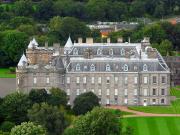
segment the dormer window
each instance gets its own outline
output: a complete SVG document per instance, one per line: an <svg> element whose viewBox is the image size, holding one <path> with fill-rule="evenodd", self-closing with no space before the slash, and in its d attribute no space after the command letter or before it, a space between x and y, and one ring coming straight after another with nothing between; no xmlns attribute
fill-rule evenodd
<svg viewBox="0 0 180 135"><path fill-rule="evenodd" d="M90 71L95 71L95 66L92 64L90 68Z"/></svg>
<svg viewBox="0 0 180 135"><path fill-rule="evenodd" d="M113 55L113 49L110 49L109 51L109 55Z"/></svg>
<svg viewBox="0 0 180 135"><path fill-rule="evenodd" d="M106 71L111 71L110 65L108 63L106 66Z"/></svg>
<svg viewBox="0 0 180 135"><path fill-rule="evenodd" d="M144 64L143 67L143 71L148 71L148 68L146 64Z"/></svg>
<svg viewBox="0 0 180 135"><path fill-rule="evenodd" d="M128 65L125 64L123 68L125 70L123 71L128 71Z"/></svg>
<svg viewBox="0 0 180 135"><path fill-rule="evenodd" d="M122 47L121 51L121 55L124 56L125 55L125 51Z"/></svg>
<svg viewBox="0 0 180 135"><path fill-rule="evenodd" d="M73 51L73 55L78 55L78 51L76 47Z"/></svg>
<svg viewBox="0 0 180 135"><path fill-rule="evenodd" d="M80 65L78 63L76 66L76 71L80 71Z"/></svg>
<svg viewBox="0 0 180 135"><path fill-rule="evenodd" d="M102 50L100 49L97 50L97 55L102 55Z"/></svg>

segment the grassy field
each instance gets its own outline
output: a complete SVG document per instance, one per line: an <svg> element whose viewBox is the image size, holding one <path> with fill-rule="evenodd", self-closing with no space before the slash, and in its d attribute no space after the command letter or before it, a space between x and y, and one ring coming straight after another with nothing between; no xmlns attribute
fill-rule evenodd
<svg viewBox="0 0 180 135"><path fill-rule="evenodd" d="M171 88L170 94L172 95L170 96L177 96L175 97L180 98L180 86L176 86L176 87Z"/></svg>
<svg viewBox="0 0 180 135"><path fill-rule="evenodd" d="M10 70L7 68L0 68L0 78L15 78L16 76L16 74L14 73L10 73Z"/></svg>
<svg viewBox="0 0 180 135"><path fill-rule="evenodd" d="M134 130L134 135L179 135L180 133L180 127L179 125L180 121L180 117L135 117L131 118L123 118L122 121L123 125L126 126L131 126Z"/></svg>
<svg viewBox="0 0 180 135"><path fill-rule="evenodd" d="M122 111L113 109L109 109L110 111L118 117L126 115L133 115L133 113L127 112Z"/></svg>

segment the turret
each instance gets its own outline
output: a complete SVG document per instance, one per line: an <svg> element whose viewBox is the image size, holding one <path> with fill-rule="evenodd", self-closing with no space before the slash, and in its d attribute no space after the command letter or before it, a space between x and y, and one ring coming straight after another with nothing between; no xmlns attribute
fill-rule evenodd
<svg viewBox="0 0 180 135"><path fill-rule="evenodd" d="M64 47L64 54L69 54L72 49L73 45L72 41L70 37L70 35Z"/></svg>

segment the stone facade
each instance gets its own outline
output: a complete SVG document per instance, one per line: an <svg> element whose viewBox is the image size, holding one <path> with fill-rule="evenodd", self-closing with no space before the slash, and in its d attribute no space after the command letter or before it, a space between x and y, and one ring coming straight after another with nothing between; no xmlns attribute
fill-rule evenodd
<svg viewBox="0 0 180 135"><path fill-rule="evenodd" d="M141 43L110 43L110 39L108 39L107 43L93 43L93 39L89 38L86 39L86 43L83 43L81 38L79 38L78 43L72 43L70 36L64 48L62 48L57 44L53 47L47 47L47 43L45 47L38 47L38 43L33 39L30 43L26 52L26 57L24 53L17 67L17 89L28 92L33 88L39 89L44 88L48 90L52 87L58 87L66 91L69 98L69 104L73 105L74 98L83 92L92 91L99 97L99 102L103 105L168 105L170 102L169 91L170 83L170 72L168 67L161 56L158 51L150 46L149 39L145 38Z"/></svg>

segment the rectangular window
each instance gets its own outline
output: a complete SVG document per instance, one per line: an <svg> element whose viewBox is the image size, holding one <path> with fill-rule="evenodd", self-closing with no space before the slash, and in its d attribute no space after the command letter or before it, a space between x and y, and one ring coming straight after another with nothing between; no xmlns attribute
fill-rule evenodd
<svg viewBox="0 0 180 135"><path fill-rule="evenodd" d="M78 88L76 91L76 95L79 95L80 94L80 90Z"/></svg>
<svg viewBox="0 0 180 135"><path fill-rule="evenodd" d="M134 77L134 84L137 84L138 80L138 78L136 77Z"/></svg>
<svg viewBox="0 0 180 135"><path fill-rule="evenodd" d="M161 81L162 83L166 83L166 77L164 76L162 76Z"/></svg>
<svg viewBox="0 0 180 135"><path fill-rule="evenodd" d="M37 82L37 78L35 76L33 81L35 85Z"/></svg>
<svg viewBox="0 0 180 135"><path fill-rule="evenodd" d="M84 89L84 93L88 90Z"/></svg>
<svg viewBox="0 0 180 135"><path fill-rule="evenodd" d="M156 99L154 99L152 100L153 104L156 104Z"/></svg>
<svg viewBox="0 0 180 135"><path fill-rule="evenodd" d="M115 77L115 84L118 84L118 77Z"/></svg>
<svg viewBox="0 0 180 135"><path fill-rule="evenodd" d="M161 95L165 95L165 89L161 89Z"/></svg>
<svg viewBox="0 0 180 135"><path fill-rule="evenodd" d="M105 95L110 95L110 91L111 90L107 89L107 94Z"/></svg>
<svg viewBox="0 0 180 135"><path fill-rule="evenodd" d="M157 77L155 76L153 76L153 83L157 83Z"/></svg>
<svg viewBox="0 0 180 135"><path fill-rule="evenodd" d="M108 99L106 99L106 104L109 105L110 104L110 100Z"/></svg>
<svg viewBox="0 0 180 135"><path fill-rule="evenodd" d="M153 94L155 97L156 93L156 89L153 89Z"/></svg>
<svg viewBox="0 0 180 135"><path fill-rule="evenodd" d="M124 100L124 104L127 104L128 103L128 99L126 97Z"/></svg>
<svg viewBox="0 0 180 135"><path fill-rule="evenodd" d="M147 89L144 89L144 96L147 96L148 94Z"/></svg>
<svg viewBox="0 0 180 135"><path fill-rule="evenodd" d="M70 93L70 89L67 89L67 94L69 97Z"/></svg>
<svg viewBox="0 0 180 135"><path fill-rule="evenodd" d="M101 84L101 77L98 77L98 84Z"/></svg>
<svg viewBox="0 0 180 135"><path fill-rule="evenodd" d="M124 95L127 96L128 94L128 92L126 88L124 91Z"/></svg>
<svg viewBox="0 0 180 135"><path fill-rule="evenodd" d="M79 84L80 82L80 77L77 77L76 79L76 83Z"/></svg>
<svg viewBox="0 0 180 135"><path fill-rule="evenodd" d="M148 77L144 77L144 84L147 84L148 82Z"/></svg>
<svg viewBox="0 0 180 135"><path fill-rule="evenodd" d="M134 96L138 95L137 94L137 89L134 89Z"/></svg>
<svg viewBox="0 0 180 135"><path fill-rule="evenodd" d="M115 94L117 97L118 93L118 89L115 89Z"/></svg>
<svg viewBox="0 0 180 135"><path fill-rule="evenodd" d="M94 89L92 89L91 90L94 94Z"/></svg>
<svg viewBox="0 0 180 135"><path fill-rule="evenodd" d="M124 82L126 85L128 82L128 77L125 77Z"/></svg>
<svg viewBox="0 0 180 135"><path fill-rule="evenodd" d="M93 76L91 79L91 83L94 84L95 82L95 78Z"/></svg>
<svg viewBox="0 0 180 135"><path fill-rule="evenodd" d="M98 94L100 97L101 93L101 89L98 90Z"/></svg>
<svg viewBox="0 0 180 135"><path fill-rule="evenodd" d="M49 84L49 77L46 78L46 83Z"/></svg>
<svg viewBox="0 0 180 135"><path fill-rule="evenodd" d="M83 77L83 83L86 84L86 77Z"/></svg>
<svg viewBox="0 0 180 135"><path fill-rule="evenodd" d="M110 82L110 77L106 77L106 81L108 85Z"/></svg>
<svg viewBox="0 0 180 135"><path fill-rule="evenodd" d="M19 77L17 80L17 84L19 85Z"/></svg>
<svg viewBox="0 0 180 135"><path fill-rule="evenodd" d="M66 81L68 85L69 83L70 85L70 77L67 77Z"/></svg>

